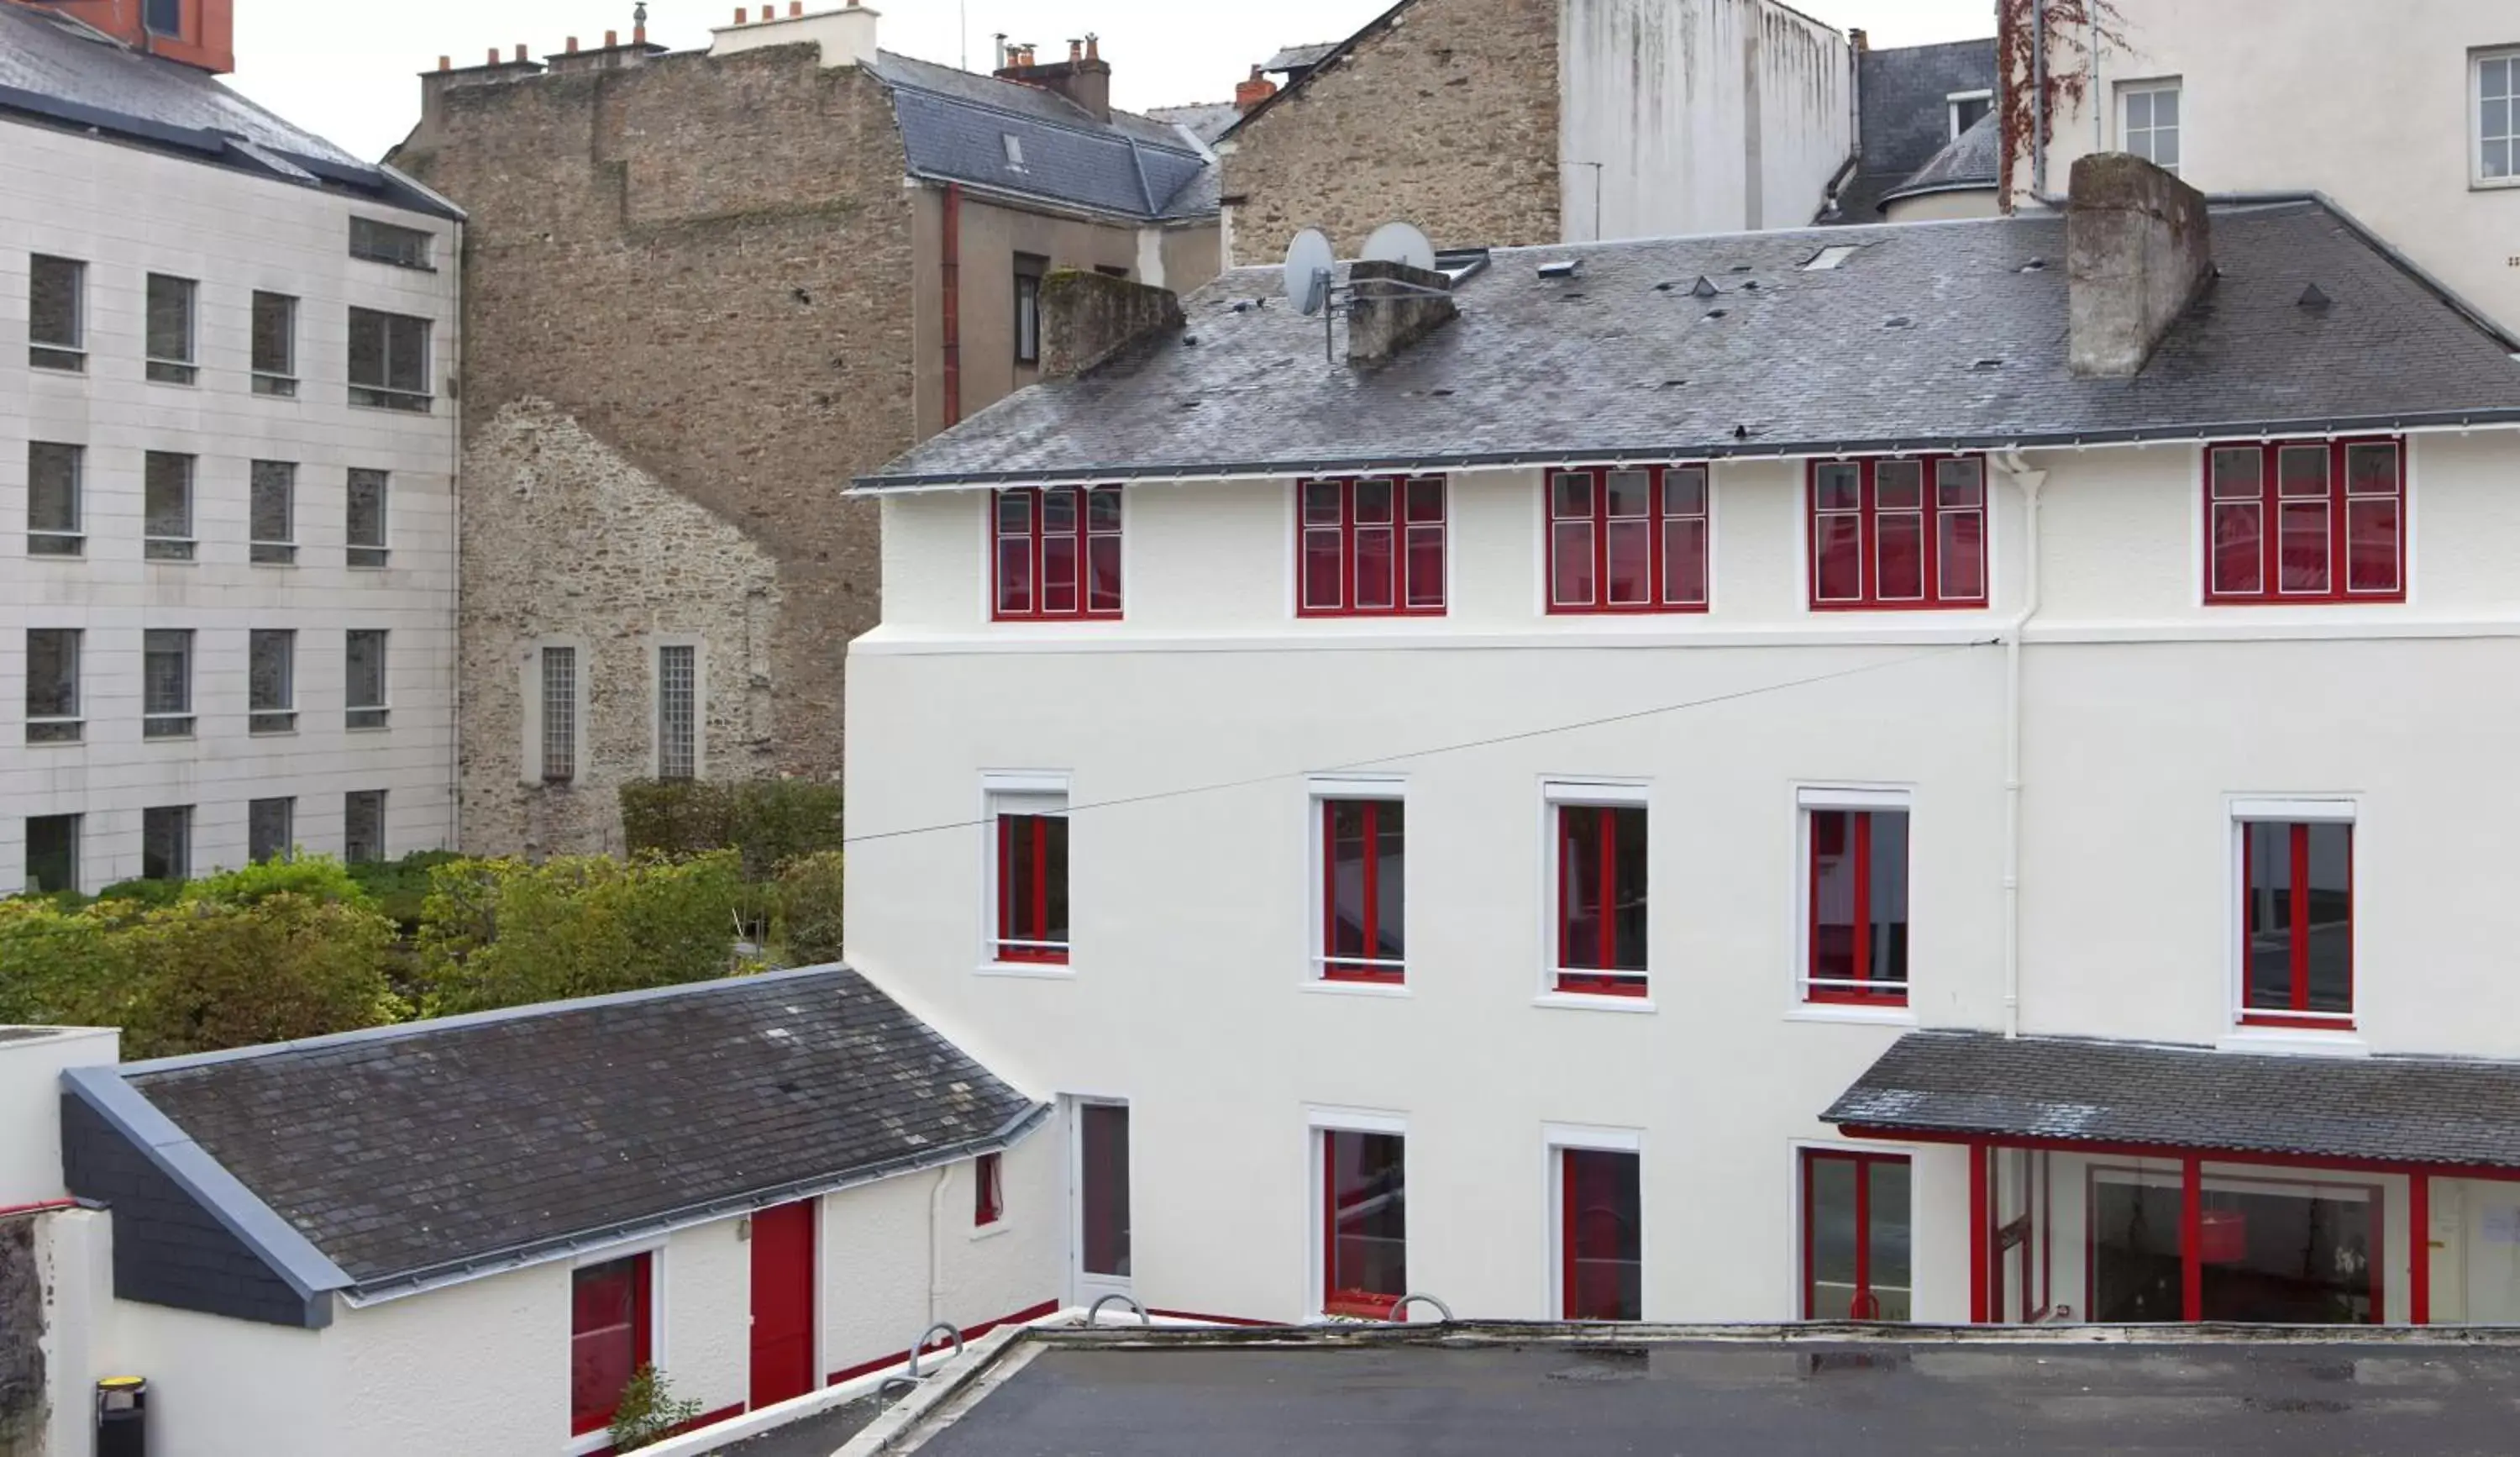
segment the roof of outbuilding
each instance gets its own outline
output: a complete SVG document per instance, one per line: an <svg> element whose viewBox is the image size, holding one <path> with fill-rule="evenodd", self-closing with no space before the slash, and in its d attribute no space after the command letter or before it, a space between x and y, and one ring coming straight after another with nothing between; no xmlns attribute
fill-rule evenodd
<svg viewBox="0 0 2520 1457"><path fill-rule="evenodd" d="M365 1292L518 1263L602 1237L763 1205L905 1167L941 1161L1007 1141L1043 1111L852 971L832 967L525 1008L119 1069L119 1079Z"/></svg>
<svg viewBox="0 0 2520 1457"><path fill-rule="evenodd" d="M348 191L391 206L458 218L462 213L391 170L372 164L257 106L203 70L147 55L60 12L0 0L0 114L98 133L184 158L302 185Z"/></svg>
<svg viewBox="0 0 2520 1457"><path fill-rule="evenodd" d="M1235 103L1231 101L1150 109L1147 114L1153 119L1176 125L1188 131L1203 145L1211 145L1238 118L1240 112Z"/></svg>
<svg viewBox="0 0 2520 1457"><path fill-rule="evenodd" d="M2134 379L2079 379L2068 369L2064 219L2051 215L1506 250L1456 290L1461 314L1378 368L1325 361L1323 322L1288 307L1277 267L1233 270L1187 298L1187 330L1141 343L1085 376L1024 388L859 480L859 489L1569 462L2023 445L2520 419L2520 346L2398 262L2332 205L2312 199L2216 206L2211 227L2221 276ZM1822 248L1856 250L1838 268L1805 268ZM1537 278L1537 263L1578 261L1573 279ZM2312 284L2331 302L2318 309L2300 302Z"/></svg>
<svg viewBox="0 0 2520 1457"><path fill-rule="evenodd" d="M2520 1168L2520 1063L2418 1057L2311 1058L2227 1053L2202 1048L2048 1037L2007 1038L1985 1032L1915 1032L1903 1036L1821 1116L1829 1123L1873 1129L2432 1164Z"/></svg>
<svg viewBox="0 0 2520 1457"><path fill-rule="evenodd" d="M1998 116L1991 111L1932 157L1919 169L1880 196L1880 205L1929 193L1968 189L1994 190L2000 182L2001 135Z"/></svg>

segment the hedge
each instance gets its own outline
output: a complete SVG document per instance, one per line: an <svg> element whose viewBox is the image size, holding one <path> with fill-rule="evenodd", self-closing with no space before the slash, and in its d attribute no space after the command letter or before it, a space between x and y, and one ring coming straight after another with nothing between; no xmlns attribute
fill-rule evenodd
<svg viewBox="0 0 2520 1457"><path fill-rule="evenodd" d="M651 855L628 861L597 856L557 858L535 865L513 859L459 861L434 868L420 927L420 978L430 1016L710 979L742 970L733 954L746 889L735 853L720 851L676 862Z"/></svg>
<svg viewBox="0 0 2520 1457"><path fill-rule="evenodd" d="M631 853L682 858L722 850L737 851L746 880L767 882L791 860L842 848L843 793L837 784L804 779L762 779L745 781L642 780L625 784L618 793L626 842Z"/></svg>

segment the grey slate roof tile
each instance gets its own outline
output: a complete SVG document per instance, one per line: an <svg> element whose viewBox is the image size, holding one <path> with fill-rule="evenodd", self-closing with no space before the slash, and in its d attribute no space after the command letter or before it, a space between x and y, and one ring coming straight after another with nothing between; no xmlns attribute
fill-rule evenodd
<svg viewBox="0 0 2520 1457"><path fill-rule="evenodd" d="M1990 113L1932 157L1924 165L1882 195L1883 203L1920 194L1963 188L1996 188L2000 182L2001 135L1997 114Z"/></svg>
<svg viewBox="0 0 2520 1457"><path fill-rule="evenodd" d="M851 971L837 968L811 974L732 979L652 996L553 1004L491 1020L466 1020L133 1068L125 1080L363 1287L816 1181L832 1182L902 1160L991 1141L1036 1106Z"/></svg>
<svg viewBox="0 0 2520 1457"><path fill-rule="evenodd" d="M859 480L859 487L1275 473L1599 458L1673 458L2154 437L2520 415L2520 374L2509 340L2492 335L2374 246L2356 224L2318 200L2216 206L2211 229L2221 276L2135 379L2077 379L2067 367L2064 219L2050 215L1506 250L1457 290L1461 315L1377 369L1325 361L1323 322L1287 307L1278 267L1234 269L1186 298L1187 330L1134 346L1084 377L1036 385L991 406ZM1819 248L1844 245L1859 250L1839 269L1804 269ZM1580 258L1574 280L1538 279L1536 263ZM2315 312L2297 302L2314 282L2334 303ZM1701 275L1722 290L1716 298L1691 296Z"/></svg>
<svg viewBox="0 0 2520 1457"><path fill-rule="evenodd" d="M2049 1037L2004 1038L1995 1033L1935 1031L1907 1033L1821 1116L1833 1124L1966 1135L2015 1135L2067 1141L2520 1169L2520 1063L2421 1057L2321 1058L2228 1053L2199 1048Z"/></svg>

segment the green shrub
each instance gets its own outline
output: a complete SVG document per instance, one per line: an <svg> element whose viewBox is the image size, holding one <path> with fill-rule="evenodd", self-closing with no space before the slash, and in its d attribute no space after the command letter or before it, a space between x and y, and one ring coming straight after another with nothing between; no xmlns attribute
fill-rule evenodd
<svg viewBox="0 0 2520 1457"><path fill-rule="evenodd" d="M824 781L797 779L763 779L738 782L639 780L623 786L619 796L626 842L633 855L651 853L680 858L725 849L737 850L747 879L766 881L791 859L842 847L843 797L839 785Z"/></svg>
<svg viewBox="0 0 2520 1457"><path fill-rule="evenodd" d="M392 993L382 968L394 933L391 923L364 902L248 886L249 898L188 897L178 905L152 910L112 934L130 976L121 1018L124 1056L135 1059L170 1056L326 1034L400 1021L409 1012Z"/></svg>
<svg viewBox="0 0 2520 1457"><path fill-rule="evenodd" d="M614 1450L624 1452L646 1447L671 1436L701 1414L701 1403L696 1399L679 1399L673 1396L665 1377L652 1364L643 1364L634 1372L619 1398L608 1434Z"/></svg>
<svg viewBox="0 0 2520 1457"><path fill-rule="evenodd" d="M722 851L677 862L652 856L627 862L608 857L565 857L534 865L516 860L460 861L434 868L420 927L421 977L432 1016L695 981L724 976L737 969L732 948L746 889L735 854Z"/></svg>
<svg viewBox="0 0 2520 1457"><path fill-rule="evenodd" d="M95 898L99 901L126 901L149 907L172 905L183 897L184 882L164 880L134 879L115 883L103 888Z"/></svg>
<svg viewBox="0 0 2520 1457"><path fill-rule="evenodd" d="M416 937L430 888L430 873L437 867L464 859L458 852L444 850L421 850L394 860L355 863L348 867L349 876L396 926L403 937Z"/></svg>
<svg viewBox="0 0 2520 1457"><path fill-rule="evenodd" d="M118 930L144 909L130 902L91 909L66 909L47 896L0 899L0 1024L73 1025L120 1025L133 982L127 944Z"/></svg>
<svg viewBox="0 0 2520 1457"><path fill-rule="evenodd" d="M324 855L299 855L292 858L273 858L183 883L179 897L180 903L252 906L275 896L288 895L320 902L345 904L374 911L373 901L342 861Z"/></svg>
<svg viewBox="0 0 2520 1457"><path fill-rule="evenodd" d="M843 944L843 853L835 849L791 859L781 872L778 880L779 934L789 965L808 966L840 960Z"/></svg>

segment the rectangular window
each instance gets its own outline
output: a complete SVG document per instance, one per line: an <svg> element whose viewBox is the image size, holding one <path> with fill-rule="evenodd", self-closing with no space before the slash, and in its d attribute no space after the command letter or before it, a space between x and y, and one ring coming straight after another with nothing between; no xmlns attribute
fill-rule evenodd
<svg viewBox="0 0 2520 1457"><path fill-rule="evenodd" d="M1320 1131L1325 1201L1324 1260L1324 1313L1384 1320L1408 1290L1406 1260L1405 1138L1398 1134L1327 1129Z"/></svg>
<svg viewBox="0 0 2520 1457"><path fill-rule="evenodd" d="M2354 1025L2353 825L2349 819L2286 820L2243 818L2237 825L2242 904L2241 1024L2348 1030Z"/></svg>
<svg viewBox="0 0 2520 1457"><path fill-rule="evenodd" d="M1013 341L1014 362L1019 365L1033 365L1039 362L1041 346L1040 288L1050 260L1044 257L1016 252L1013 262Z"/></svg>
<svg viewBox="0 0 2520 1457"><path fill-rule="evenodd" d="M162 882L180 882L190 878L193 812L191 805L144 808L142 835L142 879Z"/></svg>
<svg viewBox="0 0 2520 1457"><path fill-rule="evenodd" d="M342 857L346 863L379 863L385 859L385 824L386 791L376 790L347 793L344 797L344 836Z"/></svg>
<svg viewBox="0 0 2520 1457"><path fill-rule="evenodd" d="M189 562L196 558L194 497L195 456L149 450L144 457L144 559L153 561Z"/></svg>
<svg viewBox="0 0 2520 1457"><path fill-rule="evenodd" d="M601 1431L611 1423L625 1389L639 1368L652 1363L652 1254L644 1252L573 1270L570 1343L570 1432L576 1435Z"/></svg>
<svg viewBox="0 0 2520 1457"><path fill-rule="evenodd" d="M1555 823L1555 968L1552 985L1557 992L1633 997L1647 995L1647 811L1642 803L1555 802L1552 810Z"/></svg>
<svg viewBox="0 0 2520 1457"><path fill-rule="evenodd" d="M182 0L145 0L143 15L144 27L151 33L170 37L181 37Z"/></svg>
<svg viewBox="0 0 2520 1457"><path fill-rule="evenodd" d="M1323 979L1396 984L1405 981L1405 804L1398 798L1337 797L1320 799L1322 849L1322 942L1317 960Z"/></svg>
<svg viewBox="0 0 2520 1457"><path fill-rule="evenodd" d="M248 730L255 733L293 732L295 724L293 668L295 632L288 629L253 629L248 632Z"/></svg>
<svg viewBox="0 0 2520 1457"><path fill-rule="evenodd" d="M24 887L28 892L40 894L78 890L81 816L75 815L30 816L25 822Z"/></svg>
<svg viewBox="0 0 2520 1457"><path fill-rule="evenodd" d="M1847 808L1807 806L1803 817L1809 857L1805 871L1808 914L1804 1000L1816 1003L1905 1006L1908 998L1909 969L1908 811L1889 807Z"/></svg>
<svg viewBox="0 0 2520 1457"><path fill-rule="evenodd" d="M84 294L86 264L75 260L37 254L29 258L29 365L35 368L83 372L86 361L84 331L86 320Z"/></svg>
<svg viewBox="0 0 2520 1457"><path fill-rule="evenodd" d="M1815 610L1921 610L1985 607L1988 603L1986 538L1988 518L1984 460L1976 456L1928 456L1814 462L1809 468L1810 601Z"/></svg>
<svg viewBox="0 0 2520 1457"><path fill-rule="evenodd" d="M2476 111L2474 134L2477 139L2473 176L2477 184L2492 186L2520 185L2520 49L2479 54L2474 60Z"/></svg>
<svg viewBox="0 0 2520 1457"><path fill-rule="evenodd" d="M1994 105L1992 92L1987 89L1947 94L1949 138L1955 141L1991 114Z"/></svg>
<svg viewBox="0 0 2520 1457"><path fill-rule="evenodd" d="M1125 1104L1086 1103L1078 1104L1077 1175L1078 1184L1079 1264L1081 1273L1127 1278L1133 1268L1131 1192L1130 1115Z"/></svg>
<svg viewBox="0 0 2520 1457"><path fill-rule="evenodd" d="M252 294L250 349L251 388L255 393L279 397L292 397L296 394L295 339L297 299L289 296L257 291Z"/></svg>
<svg viewBox="0 0 2520 1457"><path fill-rule="evenodd" d="M2216 604L2326 603L2353 601L2399 602L2405 601L2405 448L2398 438L2281 441L2211 446L2206 452L2206 601Z"/></svg>
<svg viewBox="0 0 2520 1457"><path fill-rule="evenodd" d="M1705 611L1708 600L1708 471L1703 465L1552 472L1549 496L1550 612L1563 614Z"/></svg>
<svg viewBox="0 0 2520 1457"><path fill-rule="evenodd" d="M414 269L429 269L432 238L428 232L382 222L359 216L350 218L349 252L352 257Z"/></svg>
<svg viewBox="0 0 2520 1457"><path fill-rule="evenodd" d="M973 1223L975 1227L984 1227L998 1223L1004 1214L1001 1157L997 1152L978 1156L973 1164L974 1199Z"/></svg>
<svg viewBox="0 0 2520 1457"><path fill-rule="evenodd" d="M431 408L429 378L429 320L354 307L349 315L348 372L350 404L425 413Z"/></svg>
<svg viewBox="0 0 2520 1457"><path fill-rule="evenodd" d="M345 728L353 730L380 729L388 727L389 709L387 663L388 632L379 629L352 629L345 632Z"/></svg>
<svg viewBox="0 0 2520 1457"><path fill-rule="evenodd" d="M144 709L143 734L145 739L187 738L194 734L193 676L195 633L188 629L145 629L144 634Z"/></svg>
<svg viewBox="0 0 2520 1457"><path fill-rule="evenodd" d="M191 280L152 273L146 279L146 378L151 382L189 386L196 382L195 353L196 312L198 284Z"/></svg>
<svg viewBox="0 0 2520 1457"><path fill-rule="evenodd" d="M2122 149L2174 174L2180 170L2182 154L2181 112L2181 83L2175 79L2126 83L2119 86Z"/></svg>
<svg viewBox="0 0 2520 1457"><path fill-rule="evenodd" d="M667 780L689 780L696 776L698 759L697 693L697 649L689 645L669 645L658 648L657 672L657 778Z"/></svg>
<svg viewBox="0 0 2520 1457"><path fill-rule="evenodd" d="M79 557L84 551L82 513L84 450L80 445L32 440L28 444L28 556Z"/></svg>
<svg viewBox="0 0 2520 1457"><path fill-rule="evenodd" d="M25 634L26 673L24 694L25 741L30 744L77 743L82 739L81 675L82 634L77 628L29 628Z"/></svg>
<svg viewBox="0 0 2520 1457"><path fill-rule="evenodd" d="M388 473L381 470L353 468L348 471L345 531L347 567L354 569L381 569L388 566Z"/></svg>
<svg viewBox="0 0 2520 1457"><path fill-rule="evenodd" d="M995 617L1000 620L1089 617L1115 618L1122 615L1122 494L1119 486L1005 489L994 493Z"/></svg>
<svg viewBox="0 0 2520 1457"><path fill-rule="evenodd" d="M254 798L248 802L248 859L254 863L291 858L294 847L293 818L294 801L292 797Z"/></svg>
<svg viewBox="0 0 2520 1457"><path fill-rule="evenodd" d="M1640 1155L1634 1152L1568 1148L1559 1151L1561 1271L1561 1312L1567 1320L1635 1321L1642 1319L1642 1226Z"/></svg>
<svg viewBox="0 0 2520 1457"><path fill-rule="evenodd" d="M575 765L578 679L575 648L547 646L540 652L541 724L541 780L551 784L566 784L574 781Z"/></svg>
<svg viewBox="0 0 2520 1457"><path fill-rule="evenodd" d="M1000 963L1067 964L1070 950L1068 885L1068 827L1062 795L1008 794L993 797L995 850L993 879L996 908L992 956Z"/></svg>
<svg viewBox="0 0 2520 1457"><path fill-rule="evenodd" d="M1305 479L1298 482L1299 616L1441 615L1446 611L1447 479L1441 476Z"/></svg>
<svg viewBox="0 0 2520 1457"><path fill-rule="evenodd" d="M249 561L259 565L292 565L296 559L293 507L296 467L293 463L256 460L249 464Z"/></svg>
<svg viewBox="0 0 2520 1457"><path fill-rule="evenodd" d="M1802 1186L1804 1292L1802 1316L1807 1320L1903 1322L1912 1319L1911 1171L1908 1156L1806 1150L1802 1157Z"/></svg>

